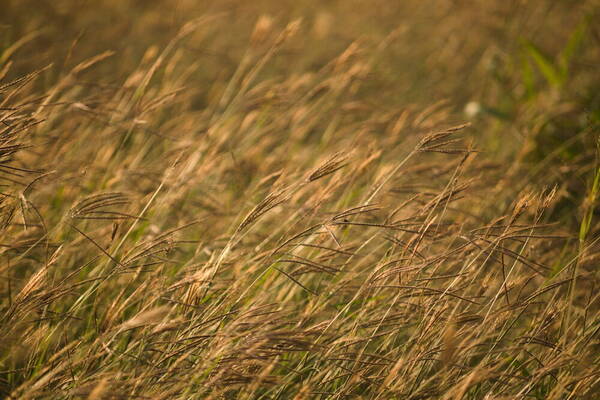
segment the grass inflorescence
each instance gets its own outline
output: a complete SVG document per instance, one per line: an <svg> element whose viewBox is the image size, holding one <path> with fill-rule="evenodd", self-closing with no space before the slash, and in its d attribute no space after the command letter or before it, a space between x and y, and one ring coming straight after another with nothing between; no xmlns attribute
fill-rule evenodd
<svg viewBox="0 0 600 400"><path fill-rule="evenodd" d="M286 2L102 1L90 6L69 0L58 2L8 1L0 26L0 397L14 399L109 399L116 398L189 399L594 399L600 392L598 191L600 186L598 45L598 2L539 1L409 2Z"/></svg>

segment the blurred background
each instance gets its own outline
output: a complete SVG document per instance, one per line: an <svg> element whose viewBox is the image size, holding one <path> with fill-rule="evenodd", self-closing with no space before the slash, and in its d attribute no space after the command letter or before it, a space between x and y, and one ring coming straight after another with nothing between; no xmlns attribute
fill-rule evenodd
<svg viewBox="0 0 600 400"><path fill-rule="evenodd" d="M422 0L390 1L317 1L297 0L215 1L171 0L165 1L5 0L0 18L0 67L6 80L49 66L36 84L51 87L82 61L109 50L115 53L90 68L81 80L90 83L122 86L140 63L152 58L170 42L185 23L196 18L205 18L202 27L177 45L174 55L182 69L193 65L194 71L187 75L186 90L193 93L189 108L201 110L222 92L246 53L256 28L266 34L283 29L291 20L302 20L294 40L287 40L260 73L260 79L283 78L319 71L354 42L359 49L374 52L373 65L361 85L359 98L370 107L386 110L432 108L446 112L448 122L471 121L478 148L499 162L510 162L511 167L504 174L526 174L526 183L541 186L559 185L562 200L554 211L561 217L575 206L585 191L585 180L592 170L598 130L600 96L598 0L506 0L444 1ZM356 114L360 114L361 106L355 103Z"/></svg>

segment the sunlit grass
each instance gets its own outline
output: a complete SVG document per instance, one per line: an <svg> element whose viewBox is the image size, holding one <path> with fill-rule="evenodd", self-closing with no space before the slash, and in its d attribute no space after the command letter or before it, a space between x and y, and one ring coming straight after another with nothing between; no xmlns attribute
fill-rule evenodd
<svg viewBox="0 0 600 400"><path fill-rule="evenodd" d="M9 1L0 19L0 394L5 398L308 399L319 398L440 399L592 399L600 389L598 346L598 146L599 98L597 28L591 23L599 12L594 2L476 2L462 5L429 1L383 2L197 2L75 1L45 2Z"/></svg>

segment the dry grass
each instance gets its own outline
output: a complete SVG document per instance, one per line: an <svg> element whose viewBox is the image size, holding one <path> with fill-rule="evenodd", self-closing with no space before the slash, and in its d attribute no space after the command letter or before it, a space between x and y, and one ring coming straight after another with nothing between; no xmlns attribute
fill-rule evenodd
<svg viewBox="0 0 600 400"><path fill-rule="evenodd" d="M1 21L4 31L0 55L0 395L12 399L64 398L241 399L520 399L594 399L600 391L598 263L600 256L597 213L600 174L595 147L599 135L598 29L590 22L598 13L598 3L491 1L432 6L430 1L408 1L394 7L383 1L320 5L316 2L169 2L103 1L93 5L72 0L56 2L9 1ZM548 41L537 33L545 30L554 36Z"/></svg>

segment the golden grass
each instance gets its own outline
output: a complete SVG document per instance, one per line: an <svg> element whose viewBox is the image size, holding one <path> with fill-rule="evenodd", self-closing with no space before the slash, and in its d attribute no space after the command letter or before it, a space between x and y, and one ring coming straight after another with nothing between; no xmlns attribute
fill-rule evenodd
<svg viewBox="0 0 600 400"><path fill-rule="evenodd" d="M595 147L598 140L598 30L590 22L598 12L598 3L491 1L440 5L430 1L321 3L315 2L167 2L103 1L93 5L72 0L56 2L9 1L0 22L4 28L0 59L0 393L5 398L300 399L327 398L416 399L593 399L600 390L598 292L599 226L595 217L600 178ZM536 34L541 28L555 35L551 41Z"/></svg>

